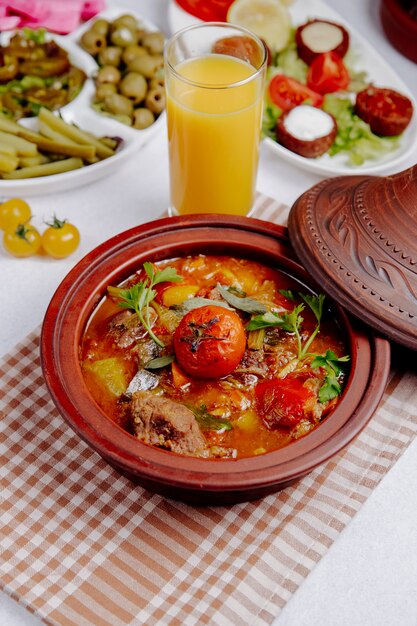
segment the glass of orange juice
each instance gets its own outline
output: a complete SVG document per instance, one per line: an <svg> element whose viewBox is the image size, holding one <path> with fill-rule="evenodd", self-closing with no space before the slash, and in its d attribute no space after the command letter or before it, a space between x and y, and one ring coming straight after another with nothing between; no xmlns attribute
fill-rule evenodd
<svg viewBox="0 0 417 626"><path fill-rule="evenodd" d="M267 54L264 44L257 36L245 29L230 24L209 22L186 28L176 33L165 45L165 78L166 84L170 179L170 214L219 213L224 214L247 215L253 206L258 163Z"/></svg>

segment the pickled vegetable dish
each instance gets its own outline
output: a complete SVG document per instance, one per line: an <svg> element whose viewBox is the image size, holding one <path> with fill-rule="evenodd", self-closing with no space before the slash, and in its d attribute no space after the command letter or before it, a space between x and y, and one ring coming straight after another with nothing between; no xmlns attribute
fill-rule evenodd
<svg viewBox="0 0 417 626"><path fill-rule="evenodd" d="M71 64L67 52L53 40L47 39L45 31L41 29L35 31L25 29L15 33L11 38L8 45L0 46L0 110L9 117L15 119L36 116L41 107L54 111L67 104L78 95L87 77L84 71Z"/></svg>
<svg viewBox="0 0 417 626"><path fill-rule="evenodd" d="M339 401L349 369L348 349L335 316L322 294L315 295L285 274L252 260L215 256L193 256L157 263L146 263L121 286L109 286L107 295L90 320L80 347L80 362L86 385L94 399L111 420L143 442L179 454L209 459L231 459L254 456L278 449L307 434L326 418Z"/></svg>

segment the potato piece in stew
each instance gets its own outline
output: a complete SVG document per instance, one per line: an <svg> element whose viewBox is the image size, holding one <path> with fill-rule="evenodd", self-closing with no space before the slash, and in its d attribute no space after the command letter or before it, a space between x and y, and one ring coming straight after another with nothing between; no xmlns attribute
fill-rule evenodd
<svg viewBox="0 0 417 626"><path fill-rule="evenodd" d="M209 459L231 459L255 456L278 449L307 434L329 415L340 399L349 366L348 348L336 319L322 294L314 294L284 273L252 260L218 256L199 255L156 263L146 263L121 286L108 286L108 294L93 315L83 338L80 354L82 369L86 384L96 401L111 419L145 444L160 447L173 453Z"/></svg>

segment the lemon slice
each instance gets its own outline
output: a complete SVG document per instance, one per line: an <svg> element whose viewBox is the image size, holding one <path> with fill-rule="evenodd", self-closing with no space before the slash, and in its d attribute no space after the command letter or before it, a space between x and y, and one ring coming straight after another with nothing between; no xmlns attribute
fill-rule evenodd
<svg viewBox="0 0 417 626"><path fill-rule="evenodd" d="M227 15L227 22L247 28L262 38L273 51L280 51L287 45L290 37L291 27L291 21L287 7L279 0L235 0L230 6Z"/></svg>

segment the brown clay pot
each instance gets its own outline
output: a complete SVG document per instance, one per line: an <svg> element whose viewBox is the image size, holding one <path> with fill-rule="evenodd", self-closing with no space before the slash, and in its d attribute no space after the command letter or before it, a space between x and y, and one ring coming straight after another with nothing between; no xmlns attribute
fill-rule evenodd
<svg viewBox="0 0 417 626"><path fill-rule="evenodd" d="M381 22L386 35L389 40L396 49L402 54L417 64L417 19L412 17L411 13L405 9L406 3L399 0L381 0L380 11Z"/></svg>
<svg viewBox="0 0 417 626"><path fill-rule="evenodd" d="M335 310L342 332L346 335L351 357L351 371L341 400L332 414L307 436L280 450L256 457L228 462L183 457L142 443L113 423L94 402L85 385L78 358L79 344L88 320L105 293L107 285L120 283L140 267L145 260L154 261L192 254L223 254L255 259L287 272L304 285L310 285L313 290L321 291L296 260L284 228L260 220L216 215L203 215L158 220L120 234L99 246L78 263L61 284L52 299L44 319L41 341L41 354L44 376L55 405L71 428L117 470L144 487L167 496L202 505L231 503L257 499L293 483L342 449L361 431L373 414L382 396L389 372L390 352L389 342L374 335L370 329L350 318L335 304Z"/></svg>

